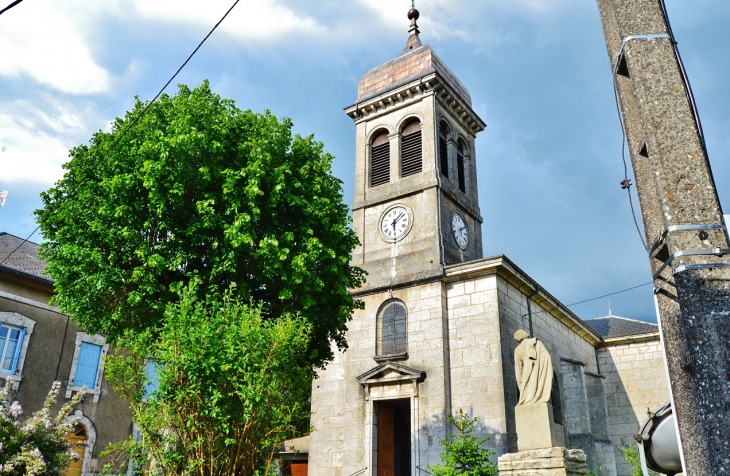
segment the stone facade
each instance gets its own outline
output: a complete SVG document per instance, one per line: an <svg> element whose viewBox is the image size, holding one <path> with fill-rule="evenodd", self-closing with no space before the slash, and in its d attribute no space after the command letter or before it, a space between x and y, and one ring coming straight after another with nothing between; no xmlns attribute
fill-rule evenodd
<svg viewBox="0 0 730 476"><path fill-rule="evenodd" d="M619 466L619 474L630 474L630 469L621 456L620 447L634 443L633 436L648 417L646 409L654 410L670 400L664 356L658 333L636 336L608 339L598 351L599 363L605 379L604 386L608 410L606 425L612 445L616 452L615 459Z"/></svg>
<svg viewBox="0 0 730 476"><path fill-rule="evenodd" d="M447 416L462 409L477 419L476 433L489 437L488 445L498 456L518 452L515 410L519 395L515 375L515 332L522 328L541 341L551 355L555 380L550 402L543 410L553 413L549 438L579 452L560 449L536 456L535 465L555 468L554 474L586 474L589 466L605 475L629 475L618 448L638 429L640 406L663 402L667 383L659 378L663 360L653 341L629 343L622 340L606 340L504 256L482 258L481 216L478 201L475 152L476 134L486 126L471 109L469 92L427 46L421 45L414 20L406 49L394 60L367 72L360 84L358 102L345 110L356 124L356 182L352 224L362 243L353 252L352 263L368 271L367 283L353 294L366 305L354 313L347 332L348 351L335 353L335 358L312 384L312 432L309 442L309 474L320 476L420 476L429 464L439 464L440 440L452 431ZM422 170L406 177L401 174L401 149L405 126L420 121ZM389 182L371 187L370 173L374 139L386 132L389 139ZM395 205L407 211L411 225L398 239L386 239L381 230L384 214ZM460 246L451 231L454 212L463 217L469 244ZM398 339L398 353L380 354L384 339ZM463 152L464 183L457 180L457 143ZM637 377L653 379L622 387L623 380ZM398 308L402 321L394 321L393 305ZM446 132L447 140L439 139L439 127ZM650 402L645 385L652 385Z"/></svg>

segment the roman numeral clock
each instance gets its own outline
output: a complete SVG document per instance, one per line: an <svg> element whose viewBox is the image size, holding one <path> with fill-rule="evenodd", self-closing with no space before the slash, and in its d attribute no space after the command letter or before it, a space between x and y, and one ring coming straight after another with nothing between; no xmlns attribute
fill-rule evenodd
<svg viewBox="0 0 730 476"><path fill-rule="evenodd" d="M380 221L380 231L384 240L391 242L395 242L401 239L407 235L411 228L413 223L412 212L409 208L401 204L396 204L386 209L382 215Z"/></svg>

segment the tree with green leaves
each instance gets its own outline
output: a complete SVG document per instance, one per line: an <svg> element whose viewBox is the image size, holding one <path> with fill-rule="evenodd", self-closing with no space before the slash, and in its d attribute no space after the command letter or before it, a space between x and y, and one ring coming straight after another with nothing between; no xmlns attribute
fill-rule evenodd
<svg viewBox="0 0 730 476"><path fill-rule="evenodd" d="M312 331L312 325L297 315L285 315L275 320L264 319L261 305L249 305L227 294L222 298L212 297L204 301L198 300L195 280L192 286L185 289L178 303L168 305L164 326L156 337L149 331L137 332L127 331L119 340L126 352L108 360L105 373L114 390L130 403L141 438L132 437L126 442L112 446L107 453L116 456L116 466L125 472L129 458L135 463L137 474L221 476L227 475L260 476L272 474L274 450L286 439L297 436L302 420L308 423L310 414L306 400L310 392L313 372L305 357ZM154 361L157 382L153 385L138 385L145 379L149 360ZM104 472L112 471L113 463Z"/></svg>
<svg viewBox="0 0 730 476"><path fill-rule="evenodd" d="M35 212L45 240L40 249L56 286L55 302L89 332L104 334L112 342L128 330L140 332L161 326L166 305L176 301L179 291L195 277L201 279L200 296L231 288L239 298L261 303L265 319L295 312L312 325L312 337L307 354L315 366L332 358L331 340L344 349L346 324L357 304L348 291L362 284L363 271L350 265L351 252L359 242L350 225L349 210L343 200L341 182L331 174L332 156L311 136L293 135L290 119L279 120L269 112L262 114L239 110L234 103L211 92L207 81L194 90L182 85L175 96L164 95L143 114L146 104L138 100L133 109L113 123L111 132L96 132L88 144L71 149L64 177L42 196L43 208Z"/></svg>
<svg viewBox="0 0 730 476"><path fill-rule="evenodd" d="M457 417L452 414L448 415L449 422L456 428L457 432L450 434L448 438L440 439L439 443L443 446L443 450L440 454L440 458L443 464L428 466L434 476L455 476L459 475L474 476L498 475L497 465L489 458L496 453L482 446L490 438L486 436L481 439L474 435L477 418L471 418L460 408Z"/></svg>

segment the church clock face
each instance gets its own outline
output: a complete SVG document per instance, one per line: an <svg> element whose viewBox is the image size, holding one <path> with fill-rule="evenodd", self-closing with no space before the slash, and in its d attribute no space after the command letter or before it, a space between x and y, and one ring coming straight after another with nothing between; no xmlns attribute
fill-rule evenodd
<svg viewBox="0 0 730 476"><path fill-rule="evenodd" d="M457 243L462 249L466 249L469 242L467 226L463 217L458 213L454 212L452 216L452 235Z"/></svg>
<svg viewBox="0 0 730 476"><path fill-rule="evenodd" d="M412 218L410 209L402 205L395 205L388 208L382 215L379 223L381 235L386 241L393 242L397 241L405 237L410 230L412 225Z"/></svg>

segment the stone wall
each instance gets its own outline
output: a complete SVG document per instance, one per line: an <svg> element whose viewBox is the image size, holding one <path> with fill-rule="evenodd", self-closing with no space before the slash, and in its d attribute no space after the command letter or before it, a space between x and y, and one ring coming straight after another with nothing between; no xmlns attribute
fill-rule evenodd
<svg viewBox="0 0 730 476"><path fill-rule="evenodd" d="M598 350L600 370L605 377L604 385L608 409L608 433L613 446L619 475L631 475L630 468L625 462L620 448L634 443L632 435L637 433L647 417L647 408L654 410L669 400L668 383L666 378L665 361L658 334L644 336L645 342L636 337L621 339L607 339L606 345Z"/></svg>
<svg viewBox="0 0 730 476"><path fill-rule="evenodd" d="M519 394L514 374L514 350L518 344L512 336L519 329L529 330L529 319L527 303L528 297L533 291L529 289L521 289L500 276L498 282L500 321L500 331L502 335L502 359L504 368L505 394L509 445L510 451L517 451L516 434L514 424L514 410L519 398ZM543 343L551 355L554 369L560 382L561 393L565 394L560 359L569 359L582 363L586 370L596 372L595 351L593 345L577 333L550 311L556 312L550 300L539 294L531 298L531 311L534 336ZM564 427L569 426L571 420L566 420ZM566 441L571 440L566 433Z"/></svg>
<svg viewBox="0 0 730 476"><path fill-rule="evenodd" d="M451 374L451 411L456 414L461 408L470 415L478 418L477 429L480 435L490 437L489 446L499 455L508 452L509 448L505 437L507 433L499 324L499 307L496 275L491 275L461 280L447 284L449 366Z"/></svg>
<svg viewBox="0 0 730 476"><path fill-rule="evenodd" d="M439 445L437 441L445 436L445 427L448 392L444 371L445 353L444 341L445 323L445 290L441 280L386 292L376 293L360 297L365 303L365 309L356 311L348 327L347 339L349 347L346 352L337 352L335 360L313 381L312 400L312 423L314 430L310 437L310 449L309 472L321 476L348 476L367 467L372 469L375 443L371 438L371 427L374 423L374 400L368 400L356 377L379 365L375 360L377 316L382 304L391 299L398 299L407 307L408 358L397 363L426 372L426 379L418 385L418 395L411 405L412 416L417 423L417 447L421 449L414 464L422 466L438 462Z"/></svg>

